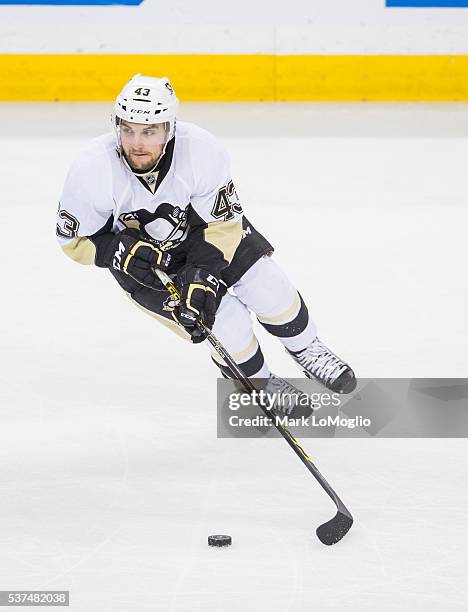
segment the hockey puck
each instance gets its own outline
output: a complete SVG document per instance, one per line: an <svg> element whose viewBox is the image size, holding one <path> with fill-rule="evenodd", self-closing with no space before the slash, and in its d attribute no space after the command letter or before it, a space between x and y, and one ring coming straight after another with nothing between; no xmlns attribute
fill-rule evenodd
<svg viewBox="0 0 468 612"><path fill-rule="evenodd" d="M232 540L231 536L227 535L212 535L208 537L208 546L223 547L228 546L232 544Z"/></svg>

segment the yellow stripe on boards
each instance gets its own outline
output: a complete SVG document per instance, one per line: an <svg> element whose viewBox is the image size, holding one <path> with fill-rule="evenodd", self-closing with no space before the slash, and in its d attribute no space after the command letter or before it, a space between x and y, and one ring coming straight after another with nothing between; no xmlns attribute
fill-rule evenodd
<svg viewBox="0 0 468 612"><path fill-rule="evenodd" d="M126 81L137 73L155 76L168 76L173 84L179 98L188 101L217 101L274 99L274 56L167 55L162 56L154 55L0 55L0 69L2 76L0 83L0 100L75 101L106 101L113 100Z"/></svg>
<svg viewBox="0 0 468 612"><path fill-rule="evenodd" d="M188 101L453 101L468 100L468 56L343 55L337 56L315 55L96 55L80 54L58 55L0 54L0 101L108 101L113 99L126 81L137 72L157 76L169 76L181 100Z"/></svg>
<svg viewBox="0 0 468 612"><path fill-rule="evenodd" d="M277 56L277 100L310 101L451 101L468 100L468 56L421 56L381 55L377 56Z"/></svg>

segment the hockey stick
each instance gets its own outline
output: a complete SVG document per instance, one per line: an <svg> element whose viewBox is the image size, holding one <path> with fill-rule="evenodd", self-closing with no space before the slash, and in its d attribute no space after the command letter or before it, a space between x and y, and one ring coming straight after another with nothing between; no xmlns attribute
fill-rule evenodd
<svg viewBox="0 0 468 612"><path fill-rule="evenodd" d="M353 524L353 517L339 497L312 461L287 428L278 423L276 419L272 419L274 425L281 435L312 474L335 504L337 509L336 515L330 520L319 526L316 530L317 537L324 545L331 545L336 543L344 537ZM246 391L250 393L257 391L251 380L245 375L233 359L214 335L202 322L196 323L206 336L206 338L214 349L223 360L229 369L233 377L241 382ZM180 293L168 275L155 267L155 272L175 301L180 300ZM266 417L271 418L270 412L260 401L260 406Z"/></svg>

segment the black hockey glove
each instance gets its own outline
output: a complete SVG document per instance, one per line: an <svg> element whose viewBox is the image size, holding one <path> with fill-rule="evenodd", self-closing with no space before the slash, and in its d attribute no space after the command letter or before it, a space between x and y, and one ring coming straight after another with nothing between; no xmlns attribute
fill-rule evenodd
<svg viewBox="0 0 468 612"><path fill-rule="evenodd" d="M175 310L175 314L180 324L190 333L193 343L198 343L203 341L207 336L196 325L197 321L203 322L210 330L214 324L217 307L216 300L218 288L218 280L205 269L186 266L177 273L177 280L181 296L179 304Z"/></svg>
<svg viewBox="0 0 468 612"><path fill-rule="evenodd" d="M154 267L165 270L169 265L171 257L169 254L162 251L154 244L146 240L142 240L138 230L130 228L123 231L116 235L109 245L106 252L106 262L109 267L122 272L128 275L141 284L150 288L157 288L161 287L161 283L152 269Z"/></svg>

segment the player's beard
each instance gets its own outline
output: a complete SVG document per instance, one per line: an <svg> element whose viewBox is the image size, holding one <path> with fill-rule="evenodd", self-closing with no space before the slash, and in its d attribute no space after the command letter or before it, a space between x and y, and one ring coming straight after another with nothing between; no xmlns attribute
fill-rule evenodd
<svg viewBox="0 0 468 612"><path fill-rule="evenodd" d="M123 152L126 160L131 169L135 172L141 174L152 171L157 164L161 156L162 152L156 153L147 153L144 157L143 155L139 156L131 153L127 154L124 150Z"/></svg>

